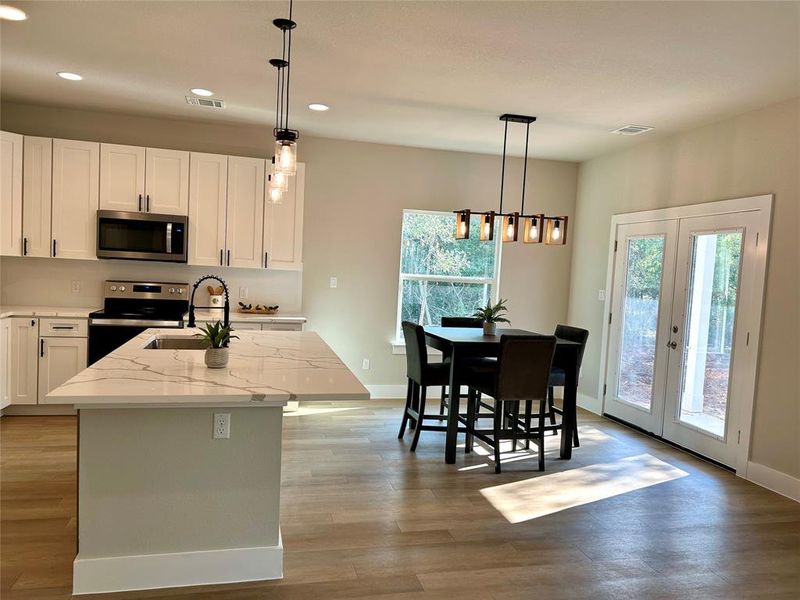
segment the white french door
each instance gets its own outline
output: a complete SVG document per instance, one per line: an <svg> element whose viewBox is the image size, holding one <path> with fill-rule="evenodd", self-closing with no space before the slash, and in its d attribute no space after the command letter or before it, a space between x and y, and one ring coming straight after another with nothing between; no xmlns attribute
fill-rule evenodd
<svg viewBox="0 0 800 600"><path fill-rule="evenodd" d="M760 230L768 220L760 209L693 216L699 207L687 207L693 209L685 216L616 224L607 349L604 412L731 467L736 467L744 429L747 442L755 384L755 366L766 256L765 248L758 246Z"/></svg>

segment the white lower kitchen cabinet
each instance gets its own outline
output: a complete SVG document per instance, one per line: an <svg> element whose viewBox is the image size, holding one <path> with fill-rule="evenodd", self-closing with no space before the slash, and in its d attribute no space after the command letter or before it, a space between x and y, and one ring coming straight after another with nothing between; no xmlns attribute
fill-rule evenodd
<svg viewBox="0 0 800 600"><path fill-rule="evenodd" d="M5 255L18 256L22 255L22 216L23 136L15 133L1 131L0 136L0 254Z"/></svg>
<svg viewBox="0 0 800 600"><path fill-rule="evenodd" d="M288 191L284 193L282 203L271 203L267 197L265 202L264 219L264 235L263 244L265 267L272 269L297 270L302 268L303 222L305 177L305 164L298 162L296 175L289 178L289 186Z"/></svg>
<svg viewBox="0 0 800 600"><path fill-rule="evenodd" d="M53 139L52 178L52 229L51 256L58 258L83 259L96 260L97 213L99 200L99 144L94 142Z"/></svg>
<svg viewBox="0 0 800 600"><path fill-rule="evenodd" d="M0 320L2 331L2 373L3 377L2 386L2 400L3 408L7 405L35 405L37 401L37 368L38 320L34 318L22 317L11 317Z"/></svg>
<svg viewBox="0 0 800 600"><path fill-rule="evenodd" d="M47 404L45 398L48 393L85 369L87 365L87 339L75 337L41 337L40 341L38 375L38 404Z"/></svg>

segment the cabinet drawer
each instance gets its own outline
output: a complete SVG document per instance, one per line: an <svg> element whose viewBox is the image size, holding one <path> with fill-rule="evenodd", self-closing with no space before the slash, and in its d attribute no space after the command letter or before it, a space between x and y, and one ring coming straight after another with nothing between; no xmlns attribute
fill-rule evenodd
<svg viewBox="0 0 800 600"><path fill-rule="evenodd" d="M88 323L87 319L51 318L40 318L40 326L39 335L42 337L87 337L88 327Z"/></svg>
<svg viewBox="0 0 800 600"><path fill-rule="evenodd" d="M240 322L235 321L230 324L234 330L261 330L262 328L260 322Z"/></svg>
<svg viewBox="0 0 800 600"><path fill-rule="evenodd" d="M261 326L263 330L280 331L303 331L303 323L265 323Z"/></svg>

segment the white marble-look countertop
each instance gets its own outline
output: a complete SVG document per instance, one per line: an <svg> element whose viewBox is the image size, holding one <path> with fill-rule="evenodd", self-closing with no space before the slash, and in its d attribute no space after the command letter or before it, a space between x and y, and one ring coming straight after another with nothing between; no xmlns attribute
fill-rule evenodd
<svg viewBox="0 0 800 600"><path fill-rule="evenodd" d="M231 340L229 365L221 369L209 369L204 364L204 350L158 350L144 348L155 337L191 337L194 330L178 329L148 329L48 394L45 403L73 404L78 408L187 407L196 406L283 406L289 401L329 401L369 399L369 393L342 361L316 333L295 331L238 331L239 339Z"/></svg>
<svg viewBox="0 0 800 600"><path fill-rule="evenodd" d="M73 318L88 318L89 313L99 309L97 308L71 307L35 306L9 305L0 307L0 318L15 317L50 317Z"/></svg>
<svg viewBox="0 0 800 600"><path fill-rule="evenodd" d="M291 315L273 314L271 315L239 312L231 307L230 316L231 323L240 322L279 323L304 323L307 321L306 317L299 315ZM223 309L213 309L211 310L198 310L195 314L196 322L200 323L220 321L223 319ZM184 318L184 322L188 322L188 313Z"/></svg>

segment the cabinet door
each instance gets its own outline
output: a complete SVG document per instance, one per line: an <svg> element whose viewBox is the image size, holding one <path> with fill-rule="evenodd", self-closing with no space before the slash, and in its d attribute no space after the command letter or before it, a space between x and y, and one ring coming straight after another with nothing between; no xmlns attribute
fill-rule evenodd
<svg viewBox="0 0 800 600"><path fill-rule="evenodd" d="M232 322L231 325L234 330L241 330L239 331L248 330L261 330L262 328L260 323L251 321L245 321L243 322Z"/></svg>
<svg viewBox="0 0 800 600"><path fill-rule="evenodd" d="M189 186L190 152L172 150L147 148L146 152L145 187L145 210L151 213L175 215L189 215Z"/></svg>
<svg viewBox="0 0 800 600"><path fill-rule="evenodd" d="M228 162L227 224L225 266L257 268L263 267L263 256L262 251L265 169L266 161L261 159L230 156Z"/></svg>
<svg viewBox="0 0 800 600"><path fill-rule="evenodd" d="M109 144L100 144L100 192L99 205L100 209L122 211L144 211L145 175L145 148L141 147Z"/></svg>
<svg viewBox="0 0 800 600"><path fill-rule="evenodd" d="M41 337L40 342L40 352L38 380L38 400L40 404L48 403L45 398L46 394L62 384L87 367L87 338L55 337Z"/></svg>
<svg viewBox="0 0 800 600"><path fill-rule="evenodd" d="M277 331L303 331L303 323L264 323L262 326L262 330Z"/></svg>
<svg viewBox="0 0 800 600"><path fill-rule="evenodd" d="M9 404L37 404L37 389L38 323L37 319L18 317L4 319L4 342L8 371L8 378L4 385L7 390Z"/></svg>
<svg viewBox="0 0 800 600"><path fill-rule="evenodd" d="M11 340L10 333L10 325L11 319L0 319L0 411L10 404L11 389L10 380L10 367L9 362L11 354L10 349L10 344Z"/></svg>
<svg viewBox="0 0 800 600"><path fill-rule="evenodd" d="M5 255L18 256L22 255L22 181L23 137L18 134L2 131L0 135L0 254Z"/></svg>
<svg viewBox="0 0 800 600"><path fill-rule="evenodd" d="M305 165L298 163L296 176L289 178L289 189L284 195L282 202L277 204L272 203L267 199L265 205L264 232L264 247L266 267L277 269L302 269L302 261L303 214Z"/></svg>
<svg viewBox="0 0 800 600"><path fill-rule="evenodd" d="M23 256L49 257L51 249L51 213L52 191L52 138L25 136L24 141L23 182Z"/></svg>
<svg viewBox="0 0 800 600"><path fill-rule="evenodd" d="M196 153L191 153L191 164L188 245L188 264L193 265L222 266L225 247L227 174L228 157L223 155Z"/></svg>
<svg viewBox="0 0 800 600"><path fill-rule="evenodd" d="M52 221L52 242L50 246L50 254L58 258L83 259L96 259L97 216L99 193L99 144L93 142L53 139Z"/></svg>

